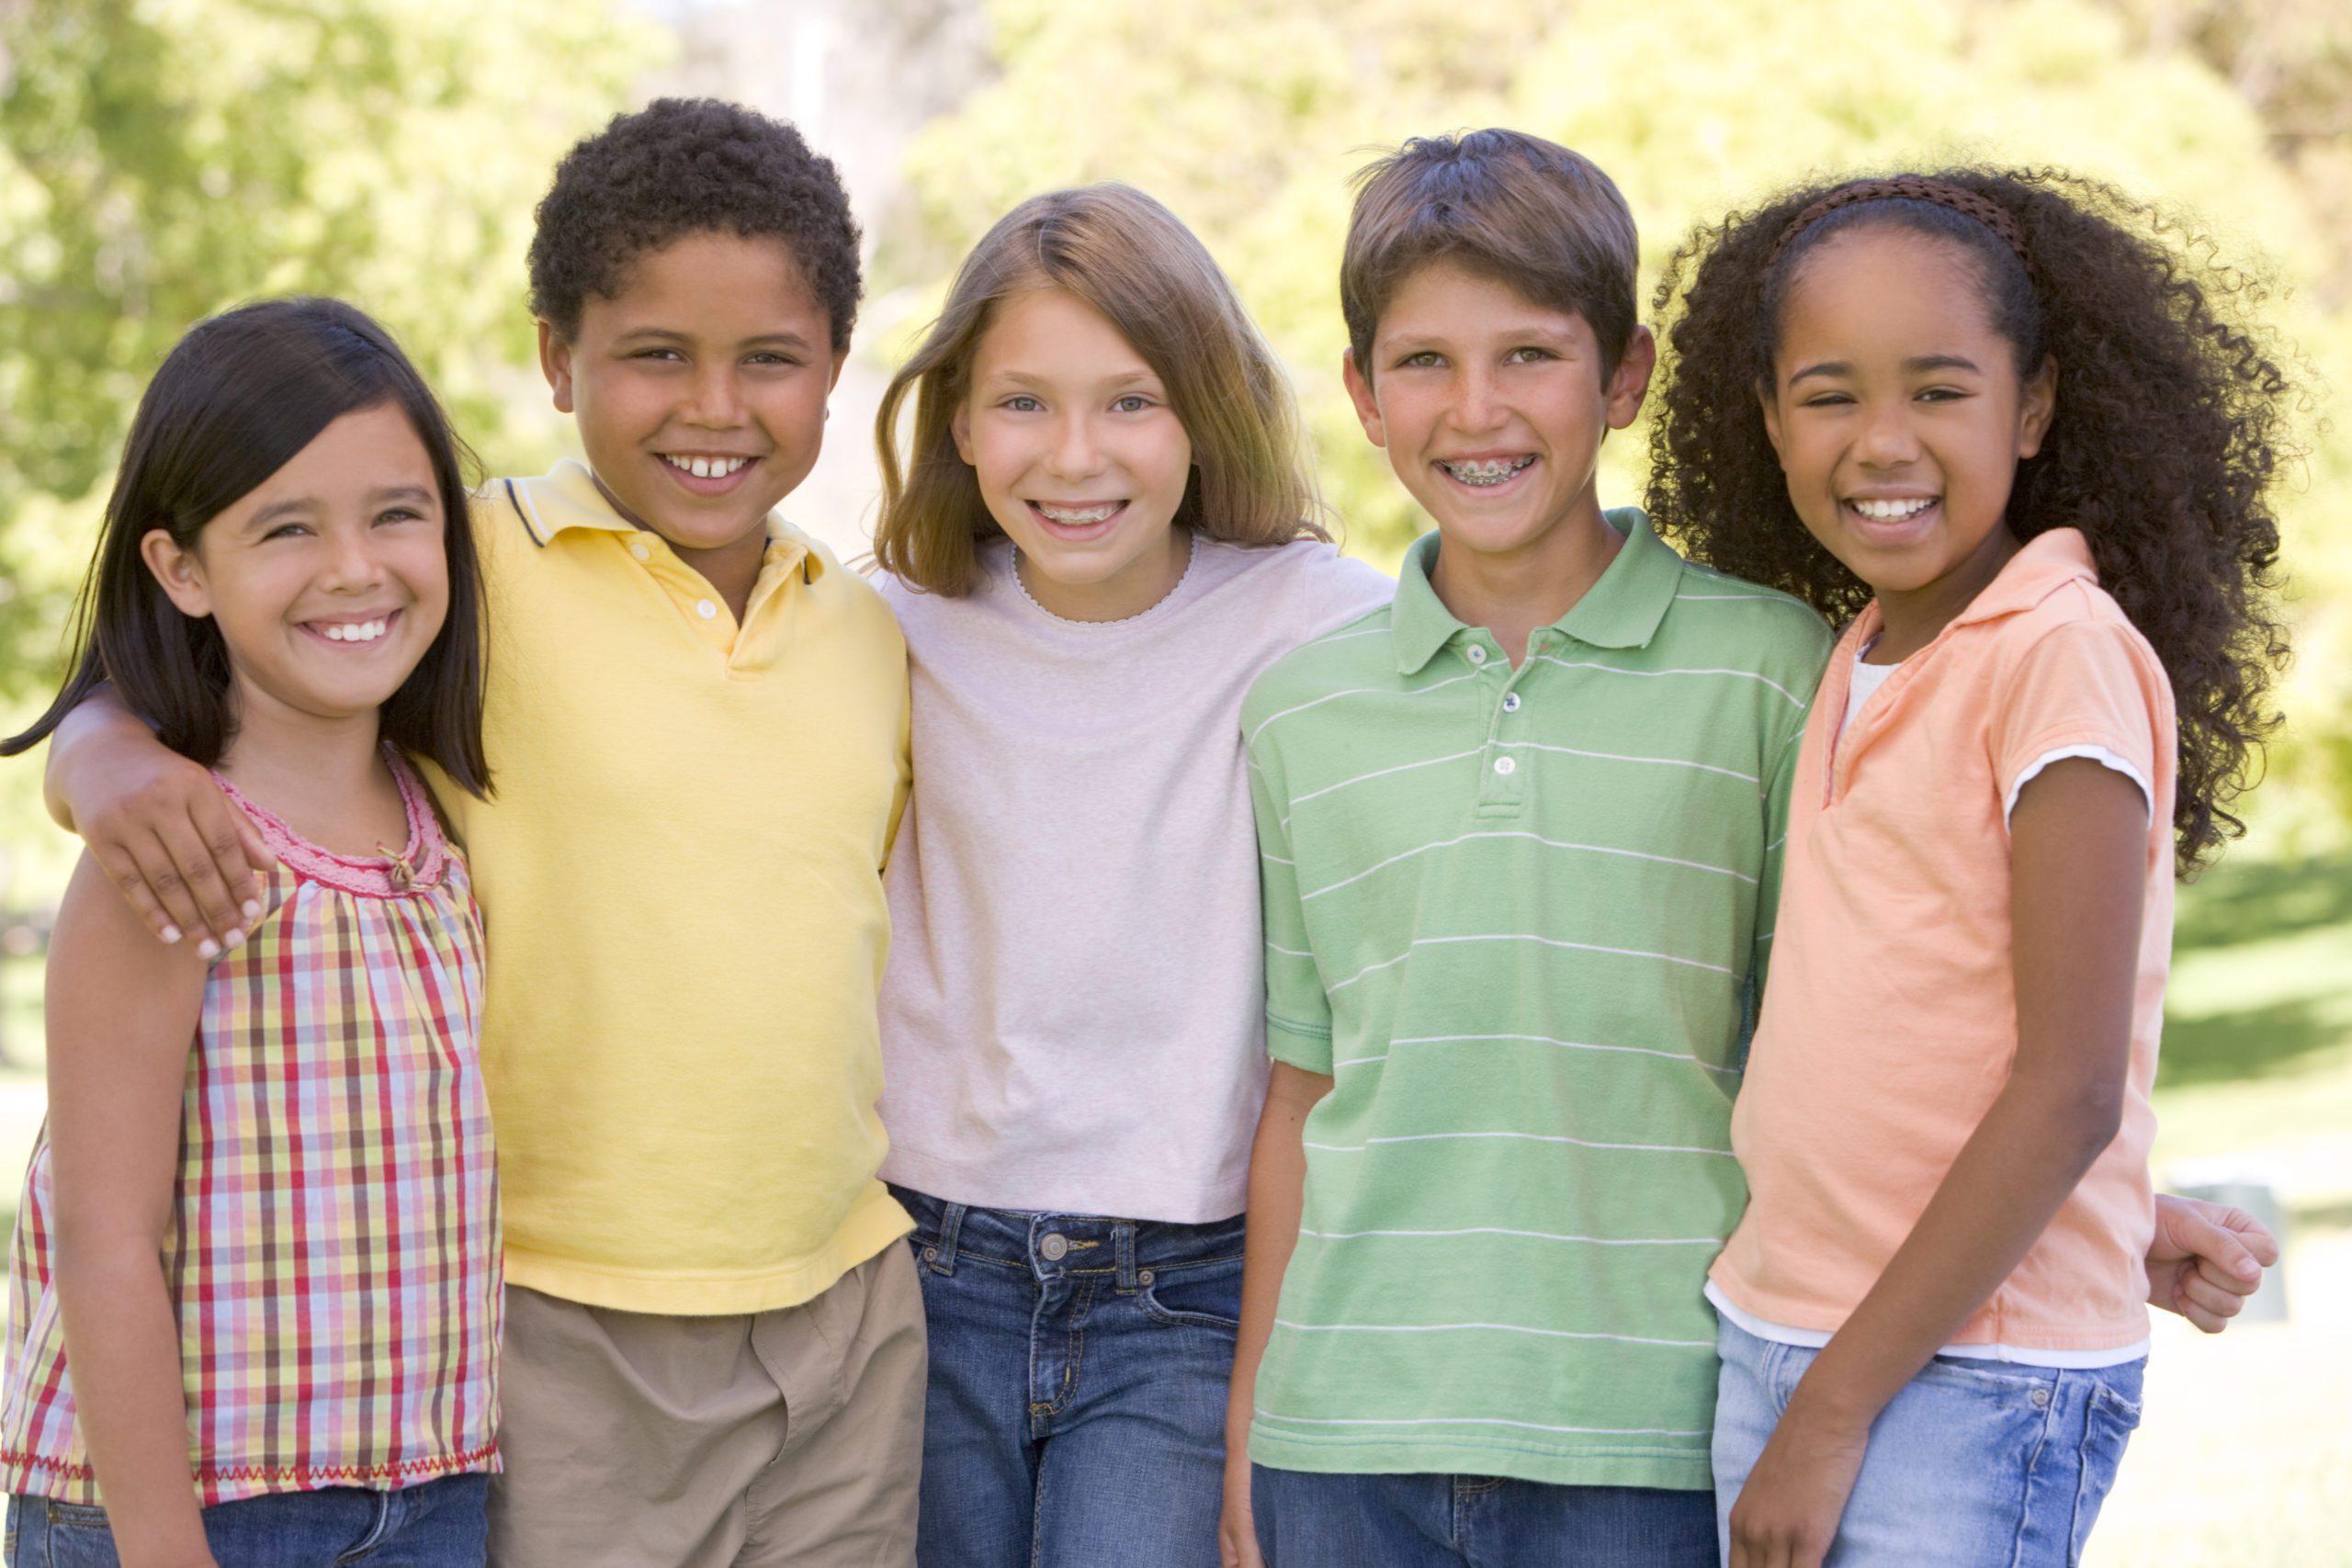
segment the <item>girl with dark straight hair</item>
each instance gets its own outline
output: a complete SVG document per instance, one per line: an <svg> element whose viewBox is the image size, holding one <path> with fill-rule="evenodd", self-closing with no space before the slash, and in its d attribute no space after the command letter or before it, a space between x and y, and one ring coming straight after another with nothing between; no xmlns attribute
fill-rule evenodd
<svg viewBox="0 0 2352 1568"><path fill-rule="evenodd" d="M411 758L434 761L458 789L483 793L480 580L455 440L423 380L379 325L332 299L252 304L198 325L166 359L138 409L78 616L76 666L50 711L4 750L34 745L81 701L107 693L212 774L250 826L267 870L237 930L160 942L85 852L59 909L46 973L48 1119L30 1160L9 1258L10 1329L0 1388L0 1480L13 1558L119 1562L332 1564L357 1540L419 1565L481 1564L495 1443L501 1258L495 1167L478 1055L482 933L464 859L444 836Z"/></svg>
<svg viewBox="0 0 2352 1568"><path fill-rule="evenodd" d="M137 411L74 623L74 669L56 698L30 728L0 742L0 755L16 756L48 737L74 707L107 685L171 748L208 766L219 760L236 728L226 650L213 621L180 614L140 558L144 536L160 528L186 550L210 520L254 490L343 414L387 404L405 417L430 460L445 537L451 600L442 631L382 709L383 739L407 754L435 762L459 786L480 796L489 788L479 721L484 658L480 573L465 499L460 458L466 455L429 388L382 328L359 310L334 299L297 298L249 304L198 324L169 355Z"/></svg>

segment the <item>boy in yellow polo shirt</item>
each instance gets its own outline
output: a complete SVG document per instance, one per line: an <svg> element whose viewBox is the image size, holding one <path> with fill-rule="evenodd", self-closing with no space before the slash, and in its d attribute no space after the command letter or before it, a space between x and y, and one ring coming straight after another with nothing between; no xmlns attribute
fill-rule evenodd
<svg viewBox="0 0 2352 1568"><path fill-rule="evenodd" d="M730 105L662 100L579 144L558 169L530 254L533 306L555 405L576 416L588 463L487 486L477 504L492 634L485 725L496 797L441 792L469 855L491 942L483 1052L497 1126L508 1248L502 1479L492 1496L492 1559L503 1566L910 1563L925 1364L919 1292L901 1237L909 1223L881 1186L876 999L888 928L879 874L907 791L905 651L888 610L863 581L772 511L813 465L860 296L856 231L834 170L789 127ZM154 923L233 942L254 893L211 783L103 702L74 716L51 753L51 796L138 889Z"/></svg>

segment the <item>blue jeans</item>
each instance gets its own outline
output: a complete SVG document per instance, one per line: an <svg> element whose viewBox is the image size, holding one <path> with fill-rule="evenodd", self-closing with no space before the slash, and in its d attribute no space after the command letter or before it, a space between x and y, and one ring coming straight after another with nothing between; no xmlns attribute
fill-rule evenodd
<svg viewBox="0 0 2352 1568"><path fill-rule="evenodd" d="M2139 1418L2144 1359L2098 1370L2065 1370L1939 1356L1899 1392L1871 1427L1866 1457L1827 1559L1827 1568L1970 1568L1987 1562L2012 1568L2069 1568L2077 1562ZM1725 1320L1718 1327L1722 1364L1713 1453L1717 1495L1724 1521L1815 1350L1761 1340Z"/></svg>
<svg viewBox="0 0 2352 1568"><path fill-rule="evenodd" d="M207 1507L201 1513L208 1543L220 1568L332 1568L342 1563L380 1568L482 1568L486 1554L486 1473L448 1476L389 1493L348 1487L267 1495ZM118 1568L119 1561L104 1508L17 1495L7 1505L6 1559L8 1568Z"/></svg>
<svg viewBox="0 0 2352 1568"><path fill-rule="evenodd" d="M1197 1225L970 1208L894 1188L917 1224L911 1245L922 1287L930 1348L917 1559L928 1568L1216 1568L1222 1483L1224 1414L1239 1307L1244 1226L1239 1218Z"/></svg>
<svg viewBox="0 0 2352 1568"><path fill-rule="evenodd" d="M1627 1487L1551 1484L1498 1477L1432 1474L1313 1473L1253 1466L1252 1506L1260 1548L1269 1568L1716 1568L1717 1551L1713 1501L1707 1492Z"/></svg>

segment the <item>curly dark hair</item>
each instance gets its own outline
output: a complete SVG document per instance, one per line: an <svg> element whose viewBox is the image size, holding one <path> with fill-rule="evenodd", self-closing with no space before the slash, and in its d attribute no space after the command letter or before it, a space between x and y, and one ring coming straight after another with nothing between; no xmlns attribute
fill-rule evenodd
<svg viewBox="0 0 2352 1568"><path fill-rule="evenodd" d="M2037 456L2019 464L2006 518L2019 540L2064 525L2085 534L2104 586L2162 659L2177 707L2177 868L2187 876L2245 825L2228 807L2258 777L2265 741L2279 722L2268 689L2289 649L2277 605L2278 532L2268 497L2281 468L2294 460L2284 354L2247 318L2268 292L2259 276L2219 263L2204 233L2104 184L2053 169L1958 169L1926 176L1958 198L1825 201L1849 182L1812 183L1693 231L1676 253L1654 299L1671 352L1650 436L1650 501L1655 520L1693 559L1803 598L1836 625L1859 615L1871 592L1801 524L1763 423L1758 390L1770 384L1781 308L1804 258L1834 234L1871 223L1897 226L1959 244L1973 260L1989 313L2026 377L2054 357L2060 369L2057 412ZM2010 234L1971 212L1981 199L2008 216Z"/></svg>
<svg viewBox="0 0 2352 1568"><path fill-rule="evenodd" d="M721 230L747 238L777 237L792 250L811 290L830 314L833 352L848 346L862 292L858 230L834 164L811 150L795 127L740 106L711 99L663 98L635 113L617 116L604 130L576 144L559 164L550 188L536 210L537 229L528 254L532 310L567 340L577 333L585 300L616 298L636 259L688 234Z"/></svg>

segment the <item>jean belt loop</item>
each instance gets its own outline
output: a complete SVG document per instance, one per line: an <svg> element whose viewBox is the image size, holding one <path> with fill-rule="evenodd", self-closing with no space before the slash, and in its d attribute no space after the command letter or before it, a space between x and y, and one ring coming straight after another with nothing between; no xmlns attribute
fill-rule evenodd
<svg viewBox="0 0 2352 1568"><path fill-rule="evenodd" d="M1135 1256L1137 1224L1135 1221L1122 1220L1114 1223L1117 1289L1124 1292L1132 1292L1137 1288Z"/></svg>
<svg viewBox="0 0 2352 1568"><path fill-rule="evenodd" d="M946 1201L943 1206L935 1257L928 1264L934 1272L946 1276L954 1275L961 1224L967 1213L967 1205Z"/></svg>

